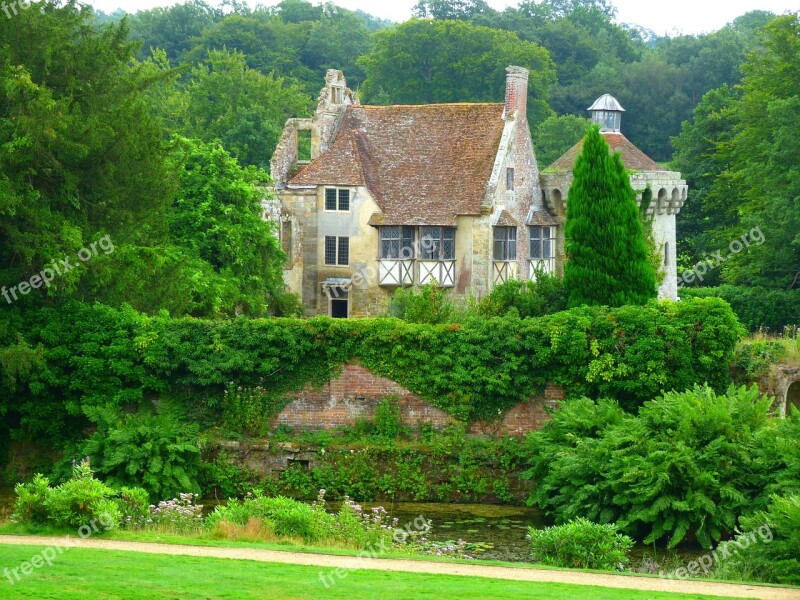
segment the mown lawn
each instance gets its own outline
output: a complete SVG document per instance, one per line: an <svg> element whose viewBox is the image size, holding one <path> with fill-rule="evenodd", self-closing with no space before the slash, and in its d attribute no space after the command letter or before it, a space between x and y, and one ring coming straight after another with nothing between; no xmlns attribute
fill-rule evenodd
<svg viewBox="0 0 800 600"><path fill-rule="evenodd" d="M590 598L594 600L668 600L712 598L712 596L671 594L647 591L634 591L562 584L550 584L410 573L371 571L351 571L343 578L337 578L334 572L320 568L249 561L133 553L90 549L71 548L55 558L50 565L44 564L12 585L4 573L0 573L0 599L28 598L68 600L141 599L241 599L298 600L303 599L384 600L417 600L451 598L483 600L533 598L545 600L573 600L577 598ZM0 545L0 568L16 568L42 551L44 547ZM322 576L328 576L328 587L322 582Z"/></svg>

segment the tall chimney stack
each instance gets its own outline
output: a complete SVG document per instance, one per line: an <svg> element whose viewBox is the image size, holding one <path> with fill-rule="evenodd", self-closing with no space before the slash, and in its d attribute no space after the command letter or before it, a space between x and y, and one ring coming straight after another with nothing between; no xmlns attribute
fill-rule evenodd
<svg viewBox="0 0 800 600"><path fill-rule="evenodd" d="M523 67L513 66L506 67L506 88L504 117L506 120L514 118L516 112L516 118L527 120L527 107L529 71Z"/></svg>

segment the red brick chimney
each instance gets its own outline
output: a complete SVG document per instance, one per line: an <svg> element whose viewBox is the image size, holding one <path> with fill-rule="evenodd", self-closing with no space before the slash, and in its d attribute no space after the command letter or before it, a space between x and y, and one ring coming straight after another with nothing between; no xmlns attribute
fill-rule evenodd
<svg viewBox="0 0 800 600"><path fill-rule="evenodd" d="M529 71L523 67L513 66L506 67L506 88L504 118L509 119L514 118L516 112L516 118L527 120L527 115L528 81Z"/></svg>

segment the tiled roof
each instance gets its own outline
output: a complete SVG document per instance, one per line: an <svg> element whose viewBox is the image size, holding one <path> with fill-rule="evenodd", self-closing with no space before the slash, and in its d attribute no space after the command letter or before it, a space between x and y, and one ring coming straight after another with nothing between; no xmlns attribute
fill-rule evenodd
<svg viewBox="0 0 800 600"><path fill-rule="evenodd" d="M666 171L664 169L635 146L623 135L617 132L606 132L602 133L612 152L619 151L623 162L627 169L633 171ZM548 171L567 173L572 171L583 146L583 139L569 150L548 167Z"/></svg>
<svg viewBox="0 0 800 600"><path fill-rule="evenodd" d="M552 226L560 224L551 214L543 210L532 210L529 215L527 224L534 226Z"/></svg>
<svg viewBox="0 0 800 600"><path fill-rule="evenodd" d="M390 225L454 225L455 215L478 215L493 168L504 126L502 104L475 103L410 106L348 106L334 144L289 182L290 186L338 185L367 185L384 215L374 215L370 223Z"/></svg>
<svg viewBox="0 0 800 600"><path fill-rule="evenodd" d="M516 227L520 225L519 223L508 210L504 209L497 217L494 223L494 226L505 226Z"/></svg>

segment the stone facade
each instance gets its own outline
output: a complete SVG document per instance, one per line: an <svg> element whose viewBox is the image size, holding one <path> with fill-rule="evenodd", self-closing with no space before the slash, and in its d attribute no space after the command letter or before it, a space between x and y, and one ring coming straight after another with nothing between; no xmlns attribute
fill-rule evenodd
<svg viewBox="0 0 800 600"><path fill-rule="evenodd" d="M449 414L437 408L392 380L375 375L361 365L351 364L345 366L341 375L327 383L320 389L308 388L291 396L294 400L273 420L273 426L285 425L300 430L334 429L345 426L353 426L359 418L372 420L377 406L389 395L398 398L403 423L413 428L424 422L440 430L455 421ZM478 422L470 425L469 433L485 434L523 435L540 428L550 418L545 409L556 406L564 396L563 389L549 384L542 398L534 398L511 409L498 422Z"/></svg>
<svg viewBox="0 0 800 600"><path fill-rule="evenodd" d="M288 287L300 295L307 314L351 317L387 314L392 294L400 287L421 285L433 279L456 294L481 297L499 283L515 277L524 281L535 276L534 267L559 274L563 272L565 204L580 143L540 174L527 120L528 70L518 67L507 67L505 103L374 107L361 105L340 71L329 71L312 119L289 119L270 166L276 185L279 218L283 248L289 257L284 274ZM648 185L654 194L649 208L655 239L664 257L665 279L658 296L677 300L675 217L686 199L687 186L679 173L663 170L615 130L603 132L612 149L621 152L639 201ZM614 99L605 95L602 115L618 128L622 109ZM300 133L310 131L311 161L299 160Z"/></svg>

